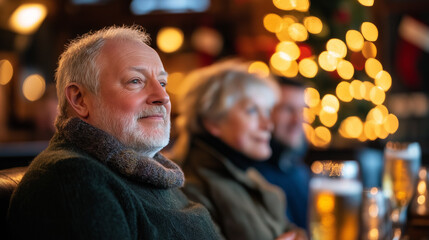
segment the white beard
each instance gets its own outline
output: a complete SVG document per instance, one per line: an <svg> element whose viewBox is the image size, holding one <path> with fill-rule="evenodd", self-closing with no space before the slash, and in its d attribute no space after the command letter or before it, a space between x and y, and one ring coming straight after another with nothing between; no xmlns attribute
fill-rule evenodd
<svg viewBox="0 0 429 240"><path fill-rule="evenodd" d="M97 127L107 132L115 137L124 145L135 150L144 156L152 157L169 143L170 125L170 119L164 106L152 106L149 108L142 110L137 116L133 115L122 115L119 117L113 118L113 116L118 116L118 114L112 114L113 111L101 101L99 103L99 107L96 112L97 118L96 128ZM154 114L162 114L164 117L164 121L149 129L143 129L140 127L138 121L142 117Z"/></svg>

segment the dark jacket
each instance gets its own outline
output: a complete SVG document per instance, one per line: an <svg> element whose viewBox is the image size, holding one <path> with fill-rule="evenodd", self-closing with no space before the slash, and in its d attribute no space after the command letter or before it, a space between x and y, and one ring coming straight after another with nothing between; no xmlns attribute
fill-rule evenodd
<svg viewBox="0 0 429 240"><path fill-rule="evenodd" d="M203 206L189 201L178 188L183 184L183 174L179 167L158 153L154 159L141 157L135 152L124 147L110 135L77 119L72 119L53 137L48 148L33 161L14 194L11 201L8 218L12 236L17 239L186 239L220 239L208 212Z"/></svg>
<svg viewBox="0 0 429 240"><path fill-rule="evenodd" d="M307 207L308 209L309 184L311 173L309 166L302 160L305 154L306 148L302 149L294 150L287 147L278 142L273 139L271 142L271 146L273 153L271 157L267 161L259 162L254 162L251 166L255 168L271 183L282 188L286 195L287 203L286 213L290 221L302 228L307 229L308 222L307 218L308 214Z"/></svg>
<svg viewBox="0 0 429 240"><path fill-rule="evenodd" d="M264 179L257 171L251 168L244 170L239 167L225 156L231 156L235 154L226 154L234 151L224 144L218 142L219 140L209 140L197 137L192 141L190 150L183 164L183 169L185 174L186 180L184 191L191 200L197 201L206 206L220 227L222 232L227 239L263 240L268 239L274 239L286 231L291 227L284 214L285 200L284 195L280 189L275 186L268 183ZM242 164L248 160L242 159ZM237 151L234 156L240 155ZM242 154L239 158L245 158Z"/></svg>

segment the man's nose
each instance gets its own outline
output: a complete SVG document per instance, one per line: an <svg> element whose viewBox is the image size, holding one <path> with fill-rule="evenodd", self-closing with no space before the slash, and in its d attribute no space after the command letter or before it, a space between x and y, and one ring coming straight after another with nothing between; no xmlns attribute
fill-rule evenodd
<svg viewBox="0 0 429 240"><path fill-rule="evenodd" d="M148 89L149 95L147 99L147 104L158 105L164 105L168 103L169 103L170 99L164 87L156 80L155 81L151 81L150 88Z"/></svg>

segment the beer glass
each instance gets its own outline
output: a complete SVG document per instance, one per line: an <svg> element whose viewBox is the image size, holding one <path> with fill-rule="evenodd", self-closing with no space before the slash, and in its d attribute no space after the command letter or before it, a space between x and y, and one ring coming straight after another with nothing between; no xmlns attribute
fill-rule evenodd
<svg viewBox="0 0 429 240"><path fill-rule="evenodd" d="M357 161L348 160L346 161L315 161L311 167L313 175L310 181L309 220L309 227L310 235L312 240L336 240L340 239L349 240L355 240L359 239L360 223L360 213L363 187L359 175L359 166Z"/></svg>
<svg viewBox="0 0 429 240"><path fill-rule="evenodd" d="M385 146L384 155L384 159L385 157L382 185L384 193L390 200L391 210L390 216L392 223L392 239L400 239L403 233L406 216L406 210L411 199L414 193L418 172L421 160L421 150L420 145L416 142L411 143L389 142Z"/></svg>

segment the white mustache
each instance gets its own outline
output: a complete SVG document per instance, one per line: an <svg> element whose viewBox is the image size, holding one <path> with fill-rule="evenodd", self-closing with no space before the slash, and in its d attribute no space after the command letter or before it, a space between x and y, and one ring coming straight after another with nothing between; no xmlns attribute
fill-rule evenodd
<svg viewBox="0 0 429 240"><path fill-rule="evenodd" d="M164 119L167 117L167 113L165 107L161 106L155 106L150 108L142 110L137 116L137 118L142 118L155 115L162 115Z"/></svg>

